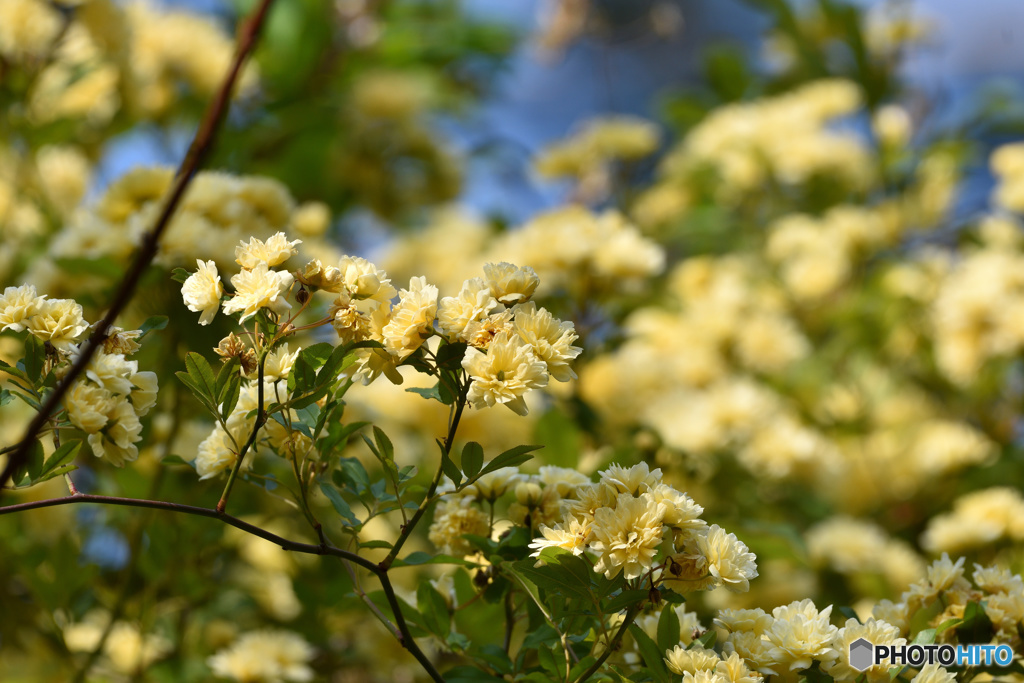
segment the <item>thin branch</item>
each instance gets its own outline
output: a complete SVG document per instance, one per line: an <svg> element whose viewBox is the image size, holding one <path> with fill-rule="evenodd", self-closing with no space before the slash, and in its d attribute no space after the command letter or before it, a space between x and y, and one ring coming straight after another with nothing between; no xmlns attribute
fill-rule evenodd
<svg viewBox="0 0 1024 683"><path fill-rule="evenodd" d="M208 156L228 109L232 92L247 58L252 51L273 0L262 0L241 25L235 56L230 68L220 88L208 107L189 149L176 175L173 186L151 231L145 234L134 261L126 273L105 316L96 326L87 341L80 346L78 357L32 419L17 449L10 457L0 477L0 490L9 482L14 472L27 463L32 446L43 426L56 409L70 387L82 372L106 337L107 331L130 301L144 273L157 254L160 239L192 180Z"/></svg>
<svg viewBox="0 0 1024 683"><path fill-rule="evenodd" d="M162 501L116 497L90 494L77 495L29 502L5 506L0 506L0 516L7 514L35 509L65 505L91 503L155 509L216 519L245 532L272 542L285 550L314 555L328 555L342 558L359 565L378 575L382 572L377 564L354 553L336 547L307 544L286 539L228 514L220 513L213 509Z"/></svg>
<svg viewBox="0 0 1024 683"><path fill-rule="evenodd" d="M399 640L403 647L412 654L436 683L445 683L444 679L430 660L419 647L412 635L406 622L396 595L386 571L378 569L377 573L387 600L395 617L395 621L401 633Z"/></svg>
<svg viewBox="0 0 1024 683"><path fill-rule="evenodd" d="M639 605L634 605L628 612L623 622L611 641L598 659L585 671L581 675L576 681L576 683L583 683L599 670L603 664L615 649L617 649L626 631L633 622L640 611Z"/></svg>
<svg viewBox="0 0 1024 683"><path fill-rule="evenodd" d="M432 501L443 473L443 466L440 462L438 468L424 498L409 522L403 525L401 533L391 550L379 566L386 571L397 557L402 547L426 511ZM450 421L447 435L443 445L444 457L450 457L451 451L462 414L466 404L469 382L457 393L456 408Z"/></svg>
<svg viewBox="0 0 1024 683"><path fill-rule="evenodd" d="M238 453L238 457L231 471L220 499L217 504L216 509L218 513L223 513L238 473L250 448L253 448L259 432L266 422L267 414L264 405L264 371L266 358L269 350L263 349L259 360L257 380L258 384L257 396L258 406L253 429L247 441Z"/></svg>

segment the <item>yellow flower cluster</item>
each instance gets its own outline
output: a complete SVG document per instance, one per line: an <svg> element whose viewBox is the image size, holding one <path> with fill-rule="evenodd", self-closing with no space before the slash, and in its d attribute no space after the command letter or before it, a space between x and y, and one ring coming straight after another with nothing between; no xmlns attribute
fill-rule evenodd
<svg viewBox="0 0 1024 683"><path fill-rule="evenodd" d="M837 516L824 521L811 528L805 535L809 557L816 566L827 565L835 572L848 575L863 574L880 574L885 578L890 588L896 591L903 591L925 571L925 563L910 545L898 539L891 538L882 528L873 523L844 516Z"/></svg>
<svg viewBox="0 0 1024 683"><path fill-rule="evenodd" d="M835 177L855 188L866 186L873 174L870 155L865 145L854 135L831 129L829 124L837 118L853 113L861 104L860 92L854 83L837 79L816 81L781 95L752 102L732 104L716 109L690 131L689 135L664 159L661 169L662 182L669 185L687 184L691 177L702 169L712 169L718 181L716 195L719 200L728 203L739 201L745 193L756 190L769 180L788 185L802 184L815 175L823 174Z"/></svg>
<svg viewBox="0 0 1024 683"><path fill-rule="evenodd" d="M304 682L313 680L314 673L309 664L314 655L314 650L307 641L297 634L287 631L270 629L246 633L240 637L229 647L210 657L207 662L216 676L232 679L241 683L265 683Z"/></svg>
<svg viewBox="0 0 1024 683"><path fill-rule="evenodd" d="M154 633L145 633L135 624L125 621L116 621L110 625L111 615L104 610L93 610L86 614L80 622L63 625L63 640L71 652L92 653L101 647L102 658L101 666L111 668L117 677L134 675L149 668L153 663L169 655L172 650L172 643L166 638Z"/></svg>
<svg viewBox="0 0 1024 683"><path fill-rule="evenodd" d="M640 159L656 151L660 136L657 126L651 122L637 117L617 116L590 120L578 131L568 138L541 151L534 162L538 174L545 178L572 178L578 181L577 196L584 201L596 201L605 198L612 189L614 162Z"/></svg>
<svg viewBox="0 0 1024 683"><path fill-rule="evenodd" d="M931 552L958 552L990 545L1005 539L1017 543L1024 542L1024 498L1018 490L1006 487L995 487L972 492L956 499L951 512L937 515L932 518L920 540L922 547Z"/></svg>
<svg viewBox="0 0 1024 683"><path fill-rule="evenodd" d="M296 206L288 190L276 180L254 176L239 177L217 172L202 172L195 178L161 239L157 262L167 267L191 264L202 257L210 257L224 268L237 268L230 263L240 241L251 236L264 239L288 229ZM167 168L136 168L112 183L94 206L77 211L58 239L51 244L50 253L52 257L95 258L105 256L125 261L146 232L151 229L162 206L162 199L171 186L173 171ZM44 279L45 269L33 281Z"/></svg>
<svg viewBox="0 0 1024 683"><path fill-rule="evenodd" d="M629 468L613 465L601 473L598 482L577 484L560 496L562 518L552 526L539 526L542 536L530 544L536 558L544 548L558 547L578 555L589 552L597 556L593 569L609 578L622 574L627 580L647 575L676 591L707 590L719 586L735 591L747 591L750 579L757 576L755 557L737 537L699 518L704 510L687 495L662 482L660 469L650 470L645 462ZM666 540L670 546L659 566L656 561Z"/></svg>

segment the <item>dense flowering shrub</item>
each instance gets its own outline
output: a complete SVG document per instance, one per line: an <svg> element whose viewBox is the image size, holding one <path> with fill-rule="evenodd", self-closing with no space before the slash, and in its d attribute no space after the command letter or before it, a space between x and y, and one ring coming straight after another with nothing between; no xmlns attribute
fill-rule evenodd
<svg viewBox="0 0 1024 683"><path fill-rule="evenodd" d="M565 202L510 227L447 205L459 192L463 165L433 124L437 111L457 112L486 86L488 67L512 46L505 32L461 15L456 3L260 2L238 27L238 41L208 16L105 1L0 0L0 231L0 455L5 487L0 493L0 679L19 681L638 681L705 683L1021 680L1024 630L1024 471L1020 457L1021 353L1024 348L1024 146L1011 140L988 151L972 132L928 126L898 81L900 59L932 30L917 17L824 2L797 10L782 2L759 3L775 19L765 41L768 72L755 77L736 54L714 51L706 90L666 101L671 130L641 118L607 114L582 123L531 161L539 180L563 183ZM1007 645L1016 653L1008 666L858 665L850 647L863 638L874 645ZM144 130L176 149L181 130L199 124L194 145L178 170L153 164L110 175L109 154L125 130ZM537 42L551 56L595 24L599 3L558 2ZM956 205L970 158L985 154L996 183L983 211L964 217ZM371 262L346 226L355 222L387 233ZM666 31L673 11L660 5L651 21Z"/></svg>

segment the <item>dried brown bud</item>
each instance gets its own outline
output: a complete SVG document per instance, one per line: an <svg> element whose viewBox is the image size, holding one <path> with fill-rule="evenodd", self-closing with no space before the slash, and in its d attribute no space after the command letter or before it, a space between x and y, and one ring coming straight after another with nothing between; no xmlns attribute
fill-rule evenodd
<svg viewBox="0 0 1024 683"><path fill-rule="evenodd" d="M656 587L652 587L649 592L648 598L653 605L656 606L660 605L662 598L660 590Z"/></svg>
<svg viewBox="0 0 1024 683"><path fill-rule="evenodd" d="M222 359L225 362L232 358L241 356L246 351L245 343L232 332L226 337L222 339L214 350Z"/></svg>
<svg viewBox="0 0 1024 683"><path fill-rule="evenodd" d="M301 305L306 304L309 300L311 296L309 291L304 287L300 287L296 294L296 301Z"/></svg>

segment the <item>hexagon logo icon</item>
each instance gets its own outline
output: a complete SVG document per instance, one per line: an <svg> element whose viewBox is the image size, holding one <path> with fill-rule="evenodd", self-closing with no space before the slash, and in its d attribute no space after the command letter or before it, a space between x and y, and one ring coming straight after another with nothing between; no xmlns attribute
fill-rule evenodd
<svg viewBox="0 0 1024 683"><path fill-rule="evenodd" d="M850 666L858 671L864 671L874 664L873 652L874 648L872 644L864 638L859 638L849 644L849 660Z"/></svg>

